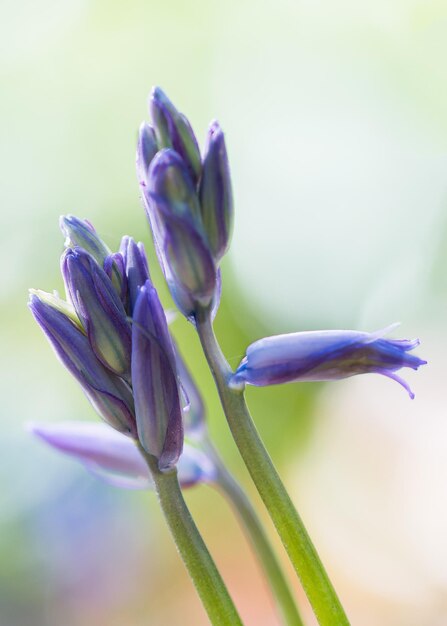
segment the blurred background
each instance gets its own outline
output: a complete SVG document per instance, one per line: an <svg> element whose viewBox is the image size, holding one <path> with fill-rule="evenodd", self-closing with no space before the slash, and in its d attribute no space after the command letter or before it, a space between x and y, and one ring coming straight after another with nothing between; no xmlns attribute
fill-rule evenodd
<svg viewBox="0 0 447 626"><path fill-rule="evenodd" d="M153 493L122 492L98 482L75 463L40 445L24 432L25 421L97 419L80 390L60 366L26 307L27 288L63 289L58 267L63 241L57 225L60 213L88 217L112 248L125 232L145 242L164 305L172 305L155 259L139 196L134 168L135 143L151 86L158 83L190 120L202 143L210 120L217 117L225 129L234 182L236 218L232 248L223 265L224 291L215 328L231 364L236 366L249 342L268 334L318 328L376 329L401 320L394 337L421 337L419 353L430 365L406 376L417 396L412 403L399 385L379 376L365 376L327 385L307 384L248 390L248 400L256 422L329 571L353 624L364 626L439 626L447 623L447 429L445 392L447 219L447 85L445 80L447 5L440 0L309 0L145 1L63 0L4 0L1 21L1 245L3 251L1 349L2 426L0 444L0 623L5 626L120 626L206 625L206 617L173 547ZM226 502L207 486L187 492L188 502L246 623L268 626L279 624L263 580L243 535ZM193 329L181 318L172 327L206 399L211 432L228 463L259 504L230 437ZM308 625L315 624L302 593L292 576ZM289 572L287 561L268 522L270 533Z"/></svg>

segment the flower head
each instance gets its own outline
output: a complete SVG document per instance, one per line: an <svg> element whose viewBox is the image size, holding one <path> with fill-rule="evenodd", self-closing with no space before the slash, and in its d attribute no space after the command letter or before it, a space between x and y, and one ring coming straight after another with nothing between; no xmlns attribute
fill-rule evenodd
<svg viewBox="0 0 447 626"><path fill-rule="evenodd" d="M389 340L382 338L388 329L374 333L351 331L322 331L300 332L264 338L250 345L233 378L234 385L247 383L258 386L262 386L301 381L322 381L337 380L364 373L376 373L384 375L397 381L407 390L411 398L415 397L407 383L394 372L404 367L415 369L427 362L409 352L419 345L419 340Z"/></svg>
<svg viewBox="0 0 447 626"><path fill-rule="evenodd" d="M103 244L90 223L71 217L60 219L65 235L69 226L72 234L67 240L68 247L62 257L61 266L68 297L67 303L58 296L31 289L30 308L63 364L78 381L94 407L103 419L116 429L138 440L147 453L157 458L160 471L166 471L176 464L182 451L183 441L182 409L176 359L164 312L155 289L151 282L143 245L128 237L123 237L119 252L112 252ZM73 238L77 241L85 240L96 256L74 243Z"/></svg>
<svg viewBox="0 0 447 626"><path fill-rule="evenodd" d="M223 133L216 121L211 125L203 161L200 156L197 141L189 123L160 89L155 87L150 98L150 110L154 127L145 123L141 126L137 151L137 171L143 200L153 235L155 246L160 263L173 298L180 311L193 322L198 307L210 307L215 314L220 299L220 278L219 263L229 244L233 213L231 182Z"/></svg>

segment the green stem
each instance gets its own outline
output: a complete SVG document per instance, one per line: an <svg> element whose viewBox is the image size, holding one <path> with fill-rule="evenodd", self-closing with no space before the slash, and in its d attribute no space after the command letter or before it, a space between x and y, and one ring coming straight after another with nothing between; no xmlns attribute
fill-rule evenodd
<svg viewBox="0 0 447 626"><path fill-rule="evenodd" d="M152 475L163 513L176 545L204 606L212 626L242 626L242 622L236 610L223 581L193 520L185 502L178 482L176 469L166 473L159 472L157 459L147 453L140 447Z"/></svg>
<svg viewBox="0 0 447 626"><path fill-rule="evenodd" d="M304 626L290 588L273 549L254 508L247 496L233 476L229 472L214 452L213 458L218 470L216 481L216 485L228 498L239 516L254 547L254 552L259 559L264 569L277 603L278 608L283 618L284 623L289 626Z"/></svg>
<svg viewBox="0 0 447 626"><path fill-rule="evenodd" d="M226 417L235 442L291 560L321 626L347 626L349 622L334 589L306 530L267 452L253 422L244 399L243 389L233 388L229 384L233 373L223 354L215 337L208 310L198 311L196 318L197 330L209 365L215 380Z"/></svg>

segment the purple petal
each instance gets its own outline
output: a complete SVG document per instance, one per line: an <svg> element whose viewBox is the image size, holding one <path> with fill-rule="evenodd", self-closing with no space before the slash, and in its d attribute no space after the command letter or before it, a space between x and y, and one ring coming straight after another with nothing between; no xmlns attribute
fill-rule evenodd
<svg viewBox="0 0 447 626"><path fill-rule="evenodd" d="M203 170L200 182L199 193L202 218L208 242L216 261L220 260L228 249L231 235L233 219L233 198L228 160L223 132L216 121L211 124L208 135L203 164Z"/></svg>
<svg viewBox="0 0 447 626"><path fill-rule="evenodd" d="M142 243L136 243L133 238L125 236L122 240L120 250L124 260L125 271L127 282L127 286L129 297L129 312L132 316L139 290L150 278L149 270L145 251Z"/></svg>
<svg viewBox="0 0 447 626"><path fill-rule="evenodd" d="M62 272L70 299L87 334L91 345L97 356L103 364L114 372L126 378L130 378L131 333L125 310L119 296L106 272L100 267L90 254L80 248L66 250L61 261Z"/></svg>
<svg viewBox="0 0 447 626"><path fill-rule="evenodd" d="M104 424L83 422L66 422L58 424L37 424L31 423L28 428L35 435L57 450L78 460L91 471L108 481L123 481L118 486L143 489L152 486L148 468L135 443L132 439L118 432Z"/></svg>
<svg viewBox="0 0 447 626"><path fill-rule="evenodd" d="M59 224L62 232L66 238L65 247L80 247L89 252L102 268L105 259L111 252L107 245L101 240L93 226L86 220L80 219L72 215L61 216Z"/></svg>
<svg viewBox="0 0 447 626"><path fill-rule="evenodd" d="M240 364L232 380L232 384L236 386L246 383L260 386L300 381L323 381L340 379L363 373L379 373L394 379L405 387L411 396L412 392L403 380L393 373L403 367L416 369L427 362L408 352L418 346L418 341L383 339L383 330L376 333L364 333L356 331L312 331L269 337L253 343L247 350L246 356Z"/></svg>
<svg viewBox="0 0 447 626"><path fill-rule="evenodd" d="M155 136L154 130L150 125L145 122L140 125L137 152L136 163L138 180L139 184L145 186L147 183L148 170L151 162L158 150L158 148Z"/></svg>
<svg viewBox="0 0 447 626"><path fill-rule="evenodd" d="M144 489L153 488L153 482L146 463L134 441L130 438L117 432L106 425L86 422L67 422L58 424L39 424L31 423L26 426L31 433L55 449L79 461L91 472L109 484L117 487L131 489ZM178 464L178 477L182 487L190 487L199 483L212 482L216 477L216 469L213 463L204 452L186 443Z"/></svg>
<svg viewBox="0 0 447 626"><path fill-rule="evenodd" d="M179 112L163 91L158 87L154 87L151 94L149 105L152 118L154 125L158 144L160 148L173 148L183 159L193 181L197 183L200 176L201 168L201 160L199 146L196 138L189 122L185 116Z"/></svg>
<svg viewBox="0 0 447 626"><path fill-rule="evenodd" d="M29 307L34 317L46 335L61 362L79 382L88 398L103 419L116 429L125 432L135 432L136 428L134 414L132 393L128 386L122 379L115 375L100 362L93 351L87 337L71 319L59 309L54 307L36 293L31 293Z"/></svg>
<svg viewBox="0 0 447 626"><path fill-rule="evenodd" d="M135 306L132 330L132 382L139 439L146 451L159 459L160 469L165 470L174 465L181 453L183 441L183 433L182 418L174 352L166 321L165 315L156 291L148 280L140 290Z"/></svg>

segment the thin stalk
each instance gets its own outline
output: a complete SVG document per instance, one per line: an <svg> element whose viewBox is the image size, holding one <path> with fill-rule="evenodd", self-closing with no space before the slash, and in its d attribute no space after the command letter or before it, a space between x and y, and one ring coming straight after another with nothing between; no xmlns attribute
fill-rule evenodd
<svg viewBox="0 0 447 626"><path fill-rule="evenodd" d="M263 568L275 599L278 610L284 623L288 626L304 626L293 596L283 571L257 514L246 494L239 484L222 463L220 459L216 459L217 470L216 485L226 496L235 510L245 528L247 534L253 545L255 553Z"/></svg>
<svg viewBox="0 0 447 626"><path fill-rule="evenodd" d="M213 626L242 626L242 622L230 597L223 581L193 520L185 502L178 482L176 469L166 473L159 472L157 458L148 454L140 448L152 475L163 513L178 550L197 590L210 621Z"/></svg>
<svg viewBox="0 0 447 626"><path fill-rule="evenodd" d="M215 336L208 310L198 311L196 318L196 325L203 349L215 380L225 414L234 440L282 541L321 626L348 626L349 622L333 587L301 519L292 502L255 427L245 401L243 389L230 387L230 380L233 373L220 348Z"/></svg>

